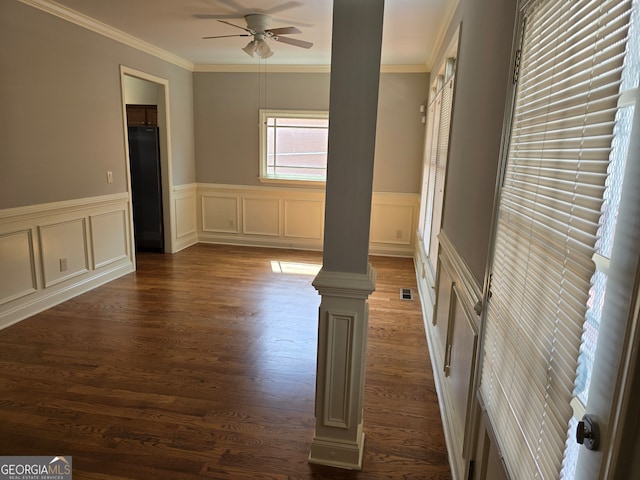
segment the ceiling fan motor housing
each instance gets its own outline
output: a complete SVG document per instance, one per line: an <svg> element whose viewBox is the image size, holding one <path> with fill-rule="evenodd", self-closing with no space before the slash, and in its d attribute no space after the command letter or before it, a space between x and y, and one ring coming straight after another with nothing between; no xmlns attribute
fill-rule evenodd
<svg viewBox="0 0 640 480"><path fill-rule="evenodd" d="M267 15L261 14L249 14L244 17L246 21L248 29L252 30L256 32L263 33L271 27L271 17Z"/></svg>

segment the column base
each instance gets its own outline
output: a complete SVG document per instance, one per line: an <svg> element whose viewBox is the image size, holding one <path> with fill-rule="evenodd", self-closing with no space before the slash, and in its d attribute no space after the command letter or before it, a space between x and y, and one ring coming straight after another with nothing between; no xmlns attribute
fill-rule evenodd
<svg viewBox="0 0 640 480"><path fill-rule="evenodd" d="M362 465L365 434L361 433L357 442L341 442L334 439L325 439L314 436L312 442L308 461L310 463L352 470L362 470Z"/></svg>

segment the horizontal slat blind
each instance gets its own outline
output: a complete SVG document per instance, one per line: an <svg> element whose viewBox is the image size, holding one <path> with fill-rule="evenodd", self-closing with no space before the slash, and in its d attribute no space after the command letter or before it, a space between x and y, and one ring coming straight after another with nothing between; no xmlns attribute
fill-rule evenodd
<svg viewBox="0 0 640 480"><path fill-rule="evenodd" d="M607 173L629 17L630 0L537 0L526 5L520 69L503 184L500 195L492 269L491 292L485 326L480 390L508 470L514 479L559 479L568 422L572 414L570 406L591 279L595 269L592 261Z"/></svg>
<svg viewBox="0 0 640 480"><path fill-rule="evenodd" d="M442 101L441 114L439 128L437 154L437 162L435 170L434 190L430 239L429 257L435 271L437 267L438 248L439 244L437 237L440 232L442 219L445 183L447 163L453 98L453 89L455 78L453 75L445 84L442 90Z"/></svg>
<svg viewBox="0 0 640 480"><path fill-rule="evenodd" d="M428 170L425 188L426 188L426 197L425 218L423 228L423 241L426 255L428 256L430 249L431 230L433 211L433 201L435 184L438 146L438 136L441 113L442 97L442 88L436 95L429 106L427 125L428 130L426 148L427 162L424 167Z"/></svg>
<svg viewBox="0 0 640 480"><path fill-rule="evenodd" d="M435 98L427 107L426 129L425 142L425 162L423 168L423 173L421 197L421 204L422 208L419 223L419 233L423 241L425 248L425 253L428 253L428 240L430 221L430 212L426 207L429 197L429 189L431 174L433 170L430 163L431 159L431 148L434 136L434 125L436 106Z"/></svg>

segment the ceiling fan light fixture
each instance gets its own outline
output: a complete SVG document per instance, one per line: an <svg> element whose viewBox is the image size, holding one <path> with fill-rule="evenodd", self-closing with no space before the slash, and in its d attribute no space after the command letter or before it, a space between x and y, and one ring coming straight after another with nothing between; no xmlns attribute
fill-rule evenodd
<svg viewBox="0 0 640 480"><path fill-rule="evenodd" d="M263 58L267 58L272 57L273 53L270 48L266 41L263 39L258 39L257 42L256 48L255 50L259 57Z"/></svg>
<svg viewBox="0 0 640 480"><path fill-rule="evenodd" d="M254 52L256 52L257 46L257 42L254 40L248 43L242 50L250 56L252 57L254 56Z"/></svg>

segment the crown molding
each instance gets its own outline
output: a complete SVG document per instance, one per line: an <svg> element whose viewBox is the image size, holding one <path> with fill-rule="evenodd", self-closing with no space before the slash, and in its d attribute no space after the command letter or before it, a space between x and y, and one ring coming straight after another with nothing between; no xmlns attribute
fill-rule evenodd
<svg viewBox="0 0 640 480"><path fill-rule="evenodd" d="M330 65L281 65L275 64L255 63L253 64L195 64L193 71L196 72L228 73L258 72L275 73L330 73Z"/></svg>
<svg viewBox="0 0 640 480"><path fill-rule="evenodd" d="M433 64L444 45L446 35L451 25L454 16L459 4L460 0L450 0L445 13L443 22L441 24L440 30L438 33L436 44L436 48L432 49L430 57L427 64L428 68L428 71L432 71L434 66Z"/></svg>
<svg viewBox="0 0 640 480"><path fill-rule="evenodd" d="M272 73L330 73L331 69L330 65L287 65L243 64L239 65L223 64L196 64L193 69L194 72L225 73L259 72ZM381 65L380 70L381 73L428 73L427 65Z"/></svg>
<svg viewBox="0 0 640 480"><path fill-rule="evenodd" d="M143 41L138 38L107 25L92 18L49 0L19 0L20 2L82 27L116 41L126 45L190 71L193 71L194 67L193 63L181 57L148 43Z"/></svg>
<svg viewBox="0 0 640 480"><path fill-rule="evenodd" d="M331 65L286 65L254 64L195 64L183 58L97 20L50 0L19 0L20 2L111 39L192 72L227 72L231 73L248 72L293 73L330 73ZM380 69L380 73L427 73L430 65L399 65L383 64ZM447 15L448 20L440 34L440 47L459 0L454 0Z"/></svg>

